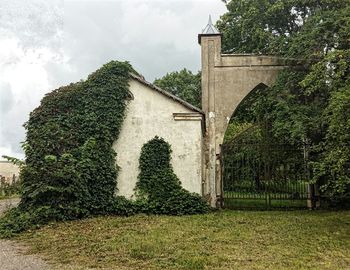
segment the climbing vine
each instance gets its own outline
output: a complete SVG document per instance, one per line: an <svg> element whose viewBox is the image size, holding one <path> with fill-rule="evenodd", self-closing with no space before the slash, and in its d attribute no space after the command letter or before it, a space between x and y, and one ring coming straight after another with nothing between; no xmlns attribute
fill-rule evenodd
<svg viewBox="0 0 350 270"><path fill-rule="evenodd" d="M171 158L171 147L163 138L155 137L143 146L140 157L139 162L140 173L138 177L138 181L136 185L136 190L139 198L143 199L148 207L147 211L157 214L169 214L174 215L193 214L204 213L208 211L208 207L205 201L197 194L188 192L188 191L181 187L181 184L174 172L170 162Z"/></svg>
<svg viewBox="0 0 350 270"><path fill-rule="evenodd" d="M115 158L116 154L112 148L113 142L118 138L124 118L127 102L131 95L128 89L129 73L133 70L130 64L123 62L111 61L93 73L85 80L59 88L46 95L42 100L40 106L31 113L29 120L25 125L27 135L24 147L26 157L25 164L21 171L23 187L22 199L18 208L13 210L4 217L0 224L0 235L2 230L17 232L25 229L33 224L44 223L50 220L62 220L80 218L95 214L104 214L112 212L116 209L116 203L115 192L118 169L115 164Z"/></svg>
<svg viewBox="0 0 350 270"><path fill-rule="evenodd" d="M115 164L116 154L112 147L113 142L118 139L125 114L127 103L132 96L128 89L129 73L135 72L127 62L112 61L88 76L86 80L59 88L48 94L42 100L40 106L31 113L29 120L25 125L27 135L24 147L26 157L25 166L21 166L22 198L18 207L8 212L0 221L0 237L9 237L26 229L57 220L70 220L89 216L106 214L129 215L142 212L173 215L203 213L208 210L206 204L199 195L192 194L183 189L170 164L170 145L163 140L156 137L143 147L140 159L140 174L137 189L140 198L134 202L115 195L118 168Z"/></svg>

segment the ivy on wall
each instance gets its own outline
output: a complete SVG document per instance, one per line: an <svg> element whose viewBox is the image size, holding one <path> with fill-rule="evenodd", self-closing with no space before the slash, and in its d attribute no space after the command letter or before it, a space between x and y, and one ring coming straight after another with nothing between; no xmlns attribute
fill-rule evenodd
<svg viewBox="0 0 350 270"><path fill-rule="evenodd" d="M148 211L157 214L169 214L174 215L193 214L204 213L208 211L207 203L196 193L191 193L181 187L181 184L174 172L170 162L171 158L171 147L165 140L156 136L142 147L139 163L140 173L138 177L138 181L136 185L136 191L139 198L145 201L148 206Z"/></svg>
<svg viewBox="0 0 350 270"><path fill-rule="evenodd" d="M137 188L141 199L134 201L115 196L117 182L118 169L115 164L116 154L112 147L113 142L118 139L124 118L128 100L133 97L129 91L130 72L135 72L128 62L111 61L90 75L83 81L59 88L48 94L42 100L40 106L31 113L29 120L25 125L27 135L24 147L26 157L25 164L21 169L22 197L18 207L9 211L0 221L0 237L9 237L24 230L52 221L77 219L93 215L115 214L120 215L129 215L141 212L163 214L186 214L203 213L207 211L207 205L199 195L192 194L183 189L170 164L170 145L163 140L156 137L143 147L140 162L141 171Z"/></svg>
<svg viewBox="0 0 350 270"><path fill-rule="evenodd" d="M24 209L31 207L50 205L63 213L70 213L67 217L84 216L91 213L104 213L113 201L116 184L117 170L115 163L115 153L112 147L113 142L118 138L124 118L127 101L131 96L128 83L130 72L132 68L128 63L112 61L88 76L87 80L60 88L50 93L43 98L41 105L32 112L29 120L26 124L27 136L25 151L26 157L26 165L22 173L24 188L20 208Z"/></svg>
<svg viewBox="0 0 350 270"><path fill-rule="evenodd" d="M31 113L29 120L25 125L27 135L24 147L26 158L25 165L21 171L21 175L23 186L22 197L19 207L11 211L1 222L0 228L16 232L25 229L33 224L44 223L50 220L64 220L85 217L90 215L110 213L115 207L115 192L118 170L115 164L115 158L116 154L112 148L113 142L118 138L123 121L128 99L132 98L128 88L129 75L133 70L130 64L126 62L111 61L93 73L85 80L59 88L46 95L42 100L40 106Z"/></svg>

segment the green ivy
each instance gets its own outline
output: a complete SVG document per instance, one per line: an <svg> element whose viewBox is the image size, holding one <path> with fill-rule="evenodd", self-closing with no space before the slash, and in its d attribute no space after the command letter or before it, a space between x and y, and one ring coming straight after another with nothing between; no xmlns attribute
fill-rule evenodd
<svg viewBox="0 0 350 270"><path fill-rule="evenodd" d="M140 173L138 177L138 181L136 185L136 190L139 200L137 203L142 212L147 212L157 214L168 214L172 215L195 214L204 213L208 211L207 203L196 193L191 193L181 187L181 184L174 172L170 162L171 158L171 147L163 138L155 137L143 146L140 157L139 162Z"/></svg>
<svg viewBox="0 0 350 270"><path fill-rule="evenodd" d="M170 145L163 140L156 137L143 147L140 159L140 173L137 188L139 199L135 201L115 196L118 171L115 161L116 154L112 147L113 142L118 139L124 118L128 100L132 97L128 85L130 71L136 73L127 62L112 61L88 76L87 80L62 87L46 95L42 100L40 106L31 113L29 120L25 125L27 136L24 147L26 157L25 165L21 166L22 198L19 206L13 209L0 219L0 237L10 237L19 232L53 221L70 220L95 215L113 214L118 215L131 215L137 213L173 214L174 215L203 213L208 210L207 205L198 194L193 194L183 189L170 164Z"/></svg>
<svg viewBox="0 0 350 270"><path fill-rule="evenodd" d="M113 142L118 139L125 114L127 102L131 97L128 84L130 72L134 72L130 64L124 62L111 61L93 73L85 80L59 88L46 95L42 100L40 106L31 113L29 120L25 125L27 135L24 147L26 157L25 164L21 170L21 179L23 186L21 203L18 208L8 213L0 222L0 234L9 234L24 230L36 224L41 224L53 220L65 220L79 218L98 214L117 213L119 208L123 214L127 212L122 206L124 202L115 198L116 184L118 169L115 164L116 154L112 148Z"/></svg>

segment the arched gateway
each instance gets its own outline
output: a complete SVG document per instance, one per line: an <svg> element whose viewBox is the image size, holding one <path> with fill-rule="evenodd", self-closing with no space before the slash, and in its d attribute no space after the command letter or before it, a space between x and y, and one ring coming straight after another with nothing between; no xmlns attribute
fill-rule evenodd
<svg viewBox="0 0 350 270"><path fill-rule="evenodd" d="M271 56L239 54L221 54L221 35L212 24L210 17L208 24L201 34L198 35L198 41L201 46L202 80L202 108L205 113L206 130L204 143L203 172L203 194L209 199L212 206L217 208L218 202L222 195L222 176L220 160L221 148L226 130L231 116L241 101L255 88L260 84L271 86L275 81L279 71L287 67L286 61L280 58Z"/></svg>

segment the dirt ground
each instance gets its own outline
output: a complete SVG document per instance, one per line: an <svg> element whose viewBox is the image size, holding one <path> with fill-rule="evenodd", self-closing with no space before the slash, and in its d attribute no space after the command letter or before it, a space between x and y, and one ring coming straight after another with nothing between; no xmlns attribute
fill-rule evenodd
<svg viewBox="0 0 350 270"><path fill-rule="evenodd" d="M0 270L47 270L51 269L43 260L33 255L26 255L26 247L14 241L0 239ZM19 203L19 199L15 198L10 199L0 200L0 215L7 210L15 206Z"/></svg>

